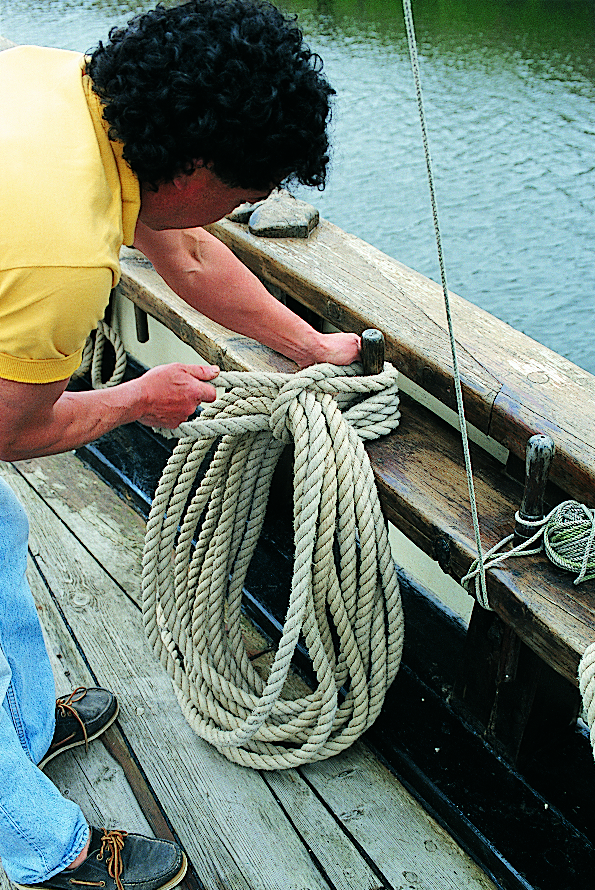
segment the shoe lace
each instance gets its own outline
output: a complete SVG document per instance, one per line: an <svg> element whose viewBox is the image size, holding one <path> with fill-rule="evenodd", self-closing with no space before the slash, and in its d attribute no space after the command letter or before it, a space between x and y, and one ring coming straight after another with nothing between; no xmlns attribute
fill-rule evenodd
<svg viewBox="0 0 595 890"><path fill-rule="evenodd" d="M121 875L123 868L121 854L124 844L124 839L127 835L127 831L114 829L109 831L103 827L102 843L97 859L102 860L105 853L109 854L106 863L108 873L115 882L117 890L124 890L121 880Z"/></svg>
<svg viewBox="0 0 595 890"><path fill-rule="evenodd" d="M85 742L85 750L88 751L88 740L86 727L83 721L73 705L82 700L88 692L86 687L80 686L73 690L67 697L59 698L55 702L61 716L65 717L69 715L73 716L81 726Z"/></svg>

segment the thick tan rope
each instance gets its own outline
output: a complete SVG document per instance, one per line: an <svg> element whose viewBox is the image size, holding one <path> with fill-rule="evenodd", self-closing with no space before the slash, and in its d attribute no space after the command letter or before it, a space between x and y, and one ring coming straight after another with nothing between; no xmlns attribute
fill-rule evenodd
<svg viewBox="0 0 595 890"><path fill-rule="evenodd" d="M595 642L589 645L585 651L579 664L578 677L579 675L579 688L581 693L583 704L583 714L590 731L590 740L595 758Z"/></svg>
<svg viewBox="0 0 595 890"><path fill-rule="evenodd" d="M147 638L170 676L186 719L195 731L233 761L258 769L288 768L334 755L352 744L375 721L400 662L403 638L403 618L397 576L372 472L362 441L391 432L399 423L397 373L388 363L379 376L361 376L361 367L321 365L293 374L222 373L217 380L227 391L196 420L180 427L185 436L177 445L159 483L148 523L143 564L143 612ZM263 523L272 474L285 445L294 441L294 573L284 629L267 679L260 678L244 647L240 624L243 583ZM317 684L313 692L296 700L284 696L284 687L300 635L310 655ZM198 488L194 482L207 453L216 448Z"/></svg>
<svg viewBox="0 0 595 890"><path fill-rule="evenodd" d="M73 376L78 377L91 370L91 384L94 389L101 389L118 385L123 379L127 364L127 357L125 349L119 334L104 321L99 321L94 338L90 335L87 339L83 352L81 364ZM109 340L115 352L115 367L110 379L104 382L102 378L102 362L105 345Z"/></svg>

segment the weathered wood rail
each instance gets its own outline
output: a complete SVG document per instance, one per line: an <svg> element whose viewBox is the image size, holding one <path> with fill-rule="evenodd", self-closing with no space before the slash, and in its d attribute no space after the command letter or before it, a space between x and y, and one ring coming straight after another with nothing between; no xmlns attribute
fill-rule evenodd
<svg viewBox="0 0 595 890"><path fill-rule="evenodd" d="M476 429L510 451L507 465L476 444L471 447L483 547L488 549L514 530L514 515L522 500L522 469L527 439L535 433L550 434L557 448L549 476L555 486L550 493L551 505L568 497L588 504L594 487L595 457L590 428L595 406L595 377L454 294L451 299L467 419ZM448 409L456 408L450 350L441 288L429 280L323 220L308 239L269 239L252 236L245 225L225 220L210 227L265 283L336 327L361 333L367 327L379 328L386 338L387 359L429 396ZM544 555L518 559L487 574L491 614L476 605L469 630L467 658L453 702L484 728L492 741L514 759L520 745L540 683L553 681L546 664L566 681L560 720L566 721L578 712L577 665L584 650L595 638L595 585L592 581L575 588L570 575L553 567ZM466 573L476 553L459 430L415 399L403 394L401 423L396 433L368 446L386 517L457 581ZM224 368L288 370L293 364L249 339L233 334L185 305L162 281L145 259L134 251L124 251L120 293L165 325L208 360Z"/></svg>
<svg viewBox="0 0 595 890"><path fill-rule="evenodd" d="M523 491L518 472L510 472L515 459L523 461L527 439L536 432L550 435L557 446L549 476L556 488L551 494L552 504L567 497L592 505L594 499L595 461L592 422L595 411L595 377L456 295L450 295L467 419L472 426L508 450L512 458L505 465L478 446L472 447L475 485L484 550L492 546L512 531ZM319 317L344 330L380 329L385 336L387 357L405 377L447 409L456 408L442 291L438 285L322 219L308 239L269 239L252 236L245 225L224 220L210 227L262 280ZM475 605L468 634L468 655L454 698L511 757L516 756L540 682L553 682L545 664L576 689L562 693L561 721L578 712L577 669L582 652L595 638L595 581L575 587L569 574L556 569L542 556L523 558L488 573L487 584L492 614ZM386 517L457 581L466 573L475 553L459 432L416 399L401 397L402 422L396 433L368 446ZM208 359L226 369L292 370L292 362L247 338L234 334L187 306L168 288L143 256L125 248L119 293L149 314ZM15 45L0 36L0 50Z"/></svg>

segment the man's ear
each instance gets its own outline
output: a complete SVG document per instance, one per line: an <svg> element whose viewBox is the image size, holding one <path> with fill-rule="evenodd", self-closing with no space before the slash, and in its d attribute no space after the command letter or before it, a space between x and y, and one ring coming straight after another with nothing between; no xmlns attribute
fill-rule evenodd
<svg viewBox="0 0 595 890"><path fill-rule="evenodd" d="M209 165L205 165L202 159L198 159L194 161L194 168L191 173L182 172L175 176L172 181L174 185L179 191L183 191L192 182L197 178L204 175L204 171L208 169Z"/></svg>

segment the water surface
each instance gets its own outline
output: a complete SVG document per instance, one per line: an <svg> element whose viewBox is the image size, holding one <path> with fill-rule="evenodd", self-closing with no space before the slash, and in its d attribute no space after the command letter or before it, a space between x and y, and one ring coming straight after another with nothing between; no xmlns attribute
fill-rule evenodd
<svg viewBox="0 0 595 890"><path fill-rule="evenodd" d="M449 287L595 374L593 226L595 202L595 11L589 0L413 0L422 78ZM334 151L332 172L325 193L308 191L300 194L317 205L324 216L437 281L439 277L422 146L400 0L292 0L281 5L297 14L311 46L322 55L329 79L337 91L333 130ZM111 25L119 25L153 3L113 0L0 0L0 33L14 40L86 51L106 36Z"/></svg>

